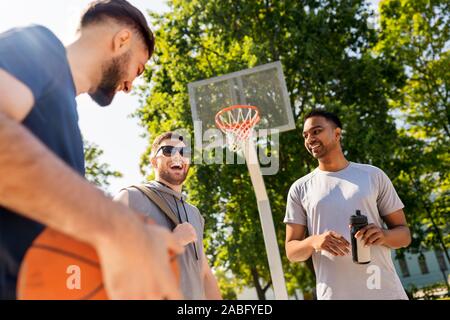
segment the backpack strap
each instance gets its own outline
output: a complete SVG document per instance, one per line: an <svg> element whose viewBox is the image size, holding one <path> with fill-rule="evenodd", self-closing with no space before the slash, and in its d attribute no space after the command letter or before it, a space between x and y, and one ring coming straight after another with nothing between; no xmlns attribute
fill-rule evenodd
<svg viewBox="0 0 450 320"><path fill-rule="evenodd" d="M158 206L161 210L175 225L175 226L180 224L180 222L177 216L171 209L163 200L160 196L155 193L152 189L144 185L134 185L130 187L137 189L143 193L149 200Z"/></svg>

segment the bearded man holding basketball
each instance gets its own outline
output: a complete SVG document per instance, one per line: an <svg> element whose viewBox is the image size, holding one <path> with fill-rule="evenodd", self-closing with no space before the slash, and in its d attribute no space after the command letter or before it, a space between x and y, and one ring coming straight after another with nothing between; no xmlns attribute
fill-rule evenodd
<svg viewBox="0 0 450 320"><path fill-rule="evenodd" d="M90 245L97 251L102 266L104 284L110 299L178 299L182 296L170 267L168 250L181 254L183 248L169 231L161 227L144 225L134 210L112 201L84 179L84 160L82 139L79 131L75 97L86 92L101 106L109 105L118 91L130 92L134 79L141 74L154 49L154 38L141 12L124 0L101 0L91 4L82 17L77 40L65 48L53 33L44 27L35 25L10 30L0 35L0 295L0 299L15 299L17 278L23 257L33 241L47 226Z"/></svg>

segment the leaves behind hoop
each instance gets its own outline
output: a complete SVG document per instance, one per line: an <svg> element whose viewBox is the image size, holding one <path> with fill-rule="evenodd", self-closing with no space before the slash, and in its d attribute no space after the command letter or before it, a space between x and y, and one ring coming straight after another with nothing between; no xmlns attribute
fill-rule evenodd
<svg viewBox="0 0 450 320"><path fill-rule="evenodd" d="M237 105L229 107L223 109L216 114L215 120L217 127L221 129L226 134L227 144L231 151L235 152L242 148L244 142L251 137L254 127L260 120L260 113L258 108L254 106L244 105Z"/></svg>
<svg viewBox="0 0 450 320"><path fill-rule="evenodd" d="M17 299L22 300L107 300L108 296L104 288L100 263L96 252L91 246L73 239L57 231L47 228L37 237L26 253L19 272L17 288ZM179 283L179 270L176 255L171 254L171 267ZM143 217L145 223L155 224L149 218ZM139 270L130 270L130 274L139 275Z"/></svg>

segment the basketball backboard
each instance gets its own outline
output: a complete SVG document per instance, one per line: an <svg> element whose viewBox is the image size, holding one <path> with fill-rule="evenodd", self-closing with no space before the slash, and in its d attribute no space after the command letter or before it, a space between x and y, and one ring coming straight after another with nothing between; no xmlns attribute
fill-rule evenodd
<svg viewBox="0 0 450 320"><path fill-rule="evenodd" d="M278 133L295 129L295 122L280 61L201 81L191 83L188 85L195 135L195 144L201 146L204 136L210 136L205 132L219 128L229 134L230 132L242 142L243 151L256 197L257 203L274 291L276 299L288 299L283 270L269 201L256 150L256 145L251 137L256 136L267 138L267 131ZM233 151L238 150L237 139L227 140L228 147ZM254 131L248 131L254 126Z"/></svg>
<svg viewBox="0 0 450 320"><path fill-rule="evenodd" d="M235 105L249 105L256 106L259 110L261 118L255 128L255 135L257 137L260 129L274 129L282 132L296 129L289 97L282 68L281 62L276 62L267 64L217 77L190 83L188 86L196 141L201 141L205 131L212 128L216 128L215 117L218 112L223 109Z"/></svg>

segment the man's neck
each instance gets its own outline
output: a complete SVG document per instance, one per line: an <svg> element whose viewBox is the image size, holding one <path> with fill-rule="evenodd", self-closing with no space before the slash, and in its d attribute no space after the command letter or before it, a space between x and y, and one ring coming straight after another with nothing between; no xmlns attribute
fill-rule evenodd
<svg viewBox="0 0 450 320"><path fill-rule="evenodd" d="M67 57L73 78L76 90L77 96L83 93L88 93L92 89L93 85L93 78L101 76L95 74L95 71L100 71L100 66L99 68L98 62L95 62L96 55L79 37L78 39L66 47Z"/></svg>
<svg viewBox="0 0 450 320"><path fill-rule="evenodd" d="M341 150L337 151L339 152L335 152L331 153L324 157L319 159L319 169L324 171L335 172L339 171L345 168L349 165L349 161L346 159Z"/></svg>
<svg viewBox="0 0 450 320"><path fill-rule="evenodd" d="M158 177L154 180L161 184L170 189L176 192L181 193L182 191L182 184L180 185L174 185L169 183L163 179Z"/></svg>

